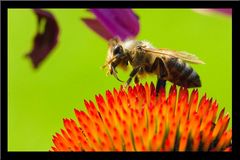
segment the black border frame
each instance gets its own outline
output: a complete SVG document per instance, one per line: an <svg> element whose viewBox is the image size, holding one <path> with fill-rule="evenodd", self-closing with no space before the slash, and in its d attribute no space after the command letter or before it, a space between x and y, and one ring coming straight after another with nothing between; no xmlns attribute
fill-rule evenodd
<svg viewBox="0 0 240 160"><path fill-rule="evenodd" d="M21 1L2 1L1 10L1 18L2 22L1 31L2 35L1 56L1 77L1 117L2 139L1 150L3 159L9 158L10 159L33 159L37 158L46 159L96 159L117 159L115 160L123 159L127 160L134 159L171 159L171 157L175 156L179 159L218 159L232 159L237 158L240 152L238 136L240 129L237 125L239 121L238 115L239 113L239 107L237 101L240 96L239 92L236 88L240 88L238 83L237 68L238 59L236 53L240 53L238 45L240 36L239 31L240 27L238 22L240 18L239 17L240 11L239 2L233 1L224 2L222 1L218 2L208 1L210 2L202 1L196 1L192 2L186 1L160 1L128 1L123 2L119 1L105 1L107 2L99 1L57 1ZM7 68L8 64L7 57L8 52L7 47L7 39L8 17L7 12L8 8L95 8L100 8L233 8L232 23L232 36L233 48L232 63L232 86L233 97L232 101L233 107L232 113L233 139L233 145L232 152L228 153L220 152L166 152L162 153L156 152L123 152L119 153L111 152L84 152L80 153L64 152L8 152L7 136L8 128L6 123L8 114L7 109L7 93L8 95L7 87L8 83L7 78Z"/></svg>

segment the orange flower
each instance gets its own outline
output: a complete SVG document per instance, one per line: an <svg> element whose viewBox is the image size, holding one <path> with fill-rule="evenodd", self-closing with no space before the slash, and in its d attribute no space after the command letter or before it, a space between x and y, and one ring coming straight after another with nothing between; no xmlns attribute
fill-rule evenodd
<svg viewBox="0 0 240 160"><path fill-rule="evenodd" d="M157 98L156 93L153 83L149 86L146 82L145 87L141 84L137 84L132 89L131 85L126 93L121 86L118 92L115 88L112 92L106 90L106 99L101 95L95 96L97 105L90 101L85 103L88 113L76 109L74 110L77 118L77 122L71 119L63 119L65 129L61 129L61 134L57 133L53 138L54 145L50 151L231 151L232 129L226 130L230 119L228 114L224 114L224 108L217 117L218 104L211 99L207 99L205 94L198 104L198 91L194 89L189 98L188 89L181 87L178 93L175 85L171 86L168 97L162 87Z"/></svg>

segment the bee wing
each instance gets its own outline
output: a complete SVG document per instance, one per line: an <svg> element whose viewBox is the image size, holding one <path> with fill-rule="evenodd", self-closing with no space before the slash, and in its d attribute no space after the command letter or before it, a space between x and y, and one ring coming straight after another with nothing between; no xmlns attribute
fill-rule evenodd
<svg viewBox="0 0 240 160"><path fill-rule="evenodd" d="M144 48L144 49L146 52L154 54L159 56L164 55L165 55L181 59L182 60L190 63L201 64L206 64L196 56L187 52L181 51L180 52L172 50L166 49L158 49Z"/></svg>

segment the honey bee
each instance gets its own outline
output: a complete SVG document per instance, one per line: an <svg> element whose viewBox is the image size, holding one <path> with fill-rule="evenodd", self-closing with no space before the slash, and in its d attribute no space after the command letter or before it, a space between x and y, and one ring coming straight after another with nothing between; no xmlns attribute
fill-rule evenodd
<svg viewBox="0 0 240 160"><path fill-rule="evenodd" d="M187 88L196 87L201 87L201 83L199 75L194 71L192 67L188 65L188 63L201 64L205 63L199 59L194 55L190 54L186 52L180 52L167 49L158 49L152 46L149 42L145 41L138 41L133 39L129 39L125 41L121 41L117 36L109 41L109 47L105 65L104 64L103 68L107 67L109 73L115 77L119 81L124 82L118 78L116 68L117 66L123 69L127 69L129 63L133 68L124 86L126 88L134 78L135 83L139 83L139 77L146 75L152 74L157 76L156 94L162 85L164 88L167 80L177 85L182 86Z"/></svg>

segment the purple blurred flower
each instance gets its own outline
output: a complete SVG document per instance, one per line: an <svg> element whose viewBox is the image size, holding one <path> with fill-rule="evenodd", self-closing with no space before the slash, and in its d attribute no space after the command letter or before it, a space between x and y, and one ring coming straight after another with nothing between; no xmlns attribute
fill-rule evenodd
<svg viewBox="0 0 240 160"><path fill-rule="evenodd" d="M123 40L129 37L134 38L139 32L139 23L138 16L130 9L89 9L96 17L96 19L82 18L83 22L93 30L105 39L108 40L116 36L120 37ZM38 21L37 32L34 38L34 45L31 51L27 55L31 60L33 64L34 68L38 68L42 62L49 54L57 44L58 41L59 29L58 25L54 17L50 12L39 9L33 9L34 13L37 15Z"/></svg>
<svg viewBox="0 0 240 160"><path fill-rule="evenodd" d="M41 63L49 54L51 50L55 47L58 41L59 28L57 23L53 15L50 13L46 11L39 9L33 9L34 13L37 15L38 21L38 25L37 32L34 39L34 45L32 51L26 55L31 59L31 60L33 64L34 68L38 68ZM43 31L40 30L44 27Z"/></svg>
<svg viewBox="0 0 240 160"><path fill-rule="evenodd" d="M232 9L218 8L216 9L209 9L223 14L230 16L232 16Z"/></svg>
<svg viewBox="0 0 240 160"><path fill-rule="evenodd" d="M124 40L129 37L135 37L139 32L140 27L138 17L132 10L133 9L90 9L90 10L96 17L96 19L84 18L82 18L83 22L89 27L105 39L108 40L116 36L120 37L123 41Z"/></svg>

